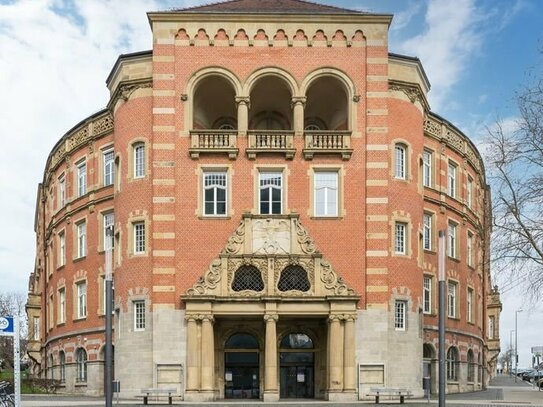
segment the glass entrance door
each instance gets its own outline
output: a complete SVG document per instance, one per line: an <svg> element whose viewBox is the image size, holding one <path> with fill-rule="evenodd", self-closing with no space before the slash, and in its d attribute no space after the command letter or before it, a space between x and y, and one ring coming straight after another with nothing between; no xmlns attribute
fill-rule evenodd
<svg viewBox="0 0 543 407"><path fill-rule="evenodd" d="M244 333L239 333L231 336L225 344L225 375L224 379L225 387L225 398L244 399L258 399L260 395L259 366L259 357L258 344L256 340L252 335Z"/></svg>
<svg viewBox="0 0 543 407"><path fill-rule="evenodd" d="M282 366L280 369L280 390L281 388L280 397L283 398L313 398L314 394L313 383L314 383L313 370L313 366Z"/></svg>

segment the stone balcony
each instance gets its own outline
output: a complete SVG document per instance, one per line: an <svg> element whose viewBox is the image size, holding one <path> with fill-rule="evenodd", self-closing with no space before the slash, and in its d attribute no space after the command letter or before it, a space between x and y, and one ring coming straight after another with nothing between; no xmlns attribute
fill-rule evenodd
<svg viewBox="0 0 543 407"><path fill-rule="evenodd" d="M190 157L197 160L202 153L222 153L227 154L230 159L236 159L239 151L237 147L237 130L218 130L202 129L198 130L190 130L191 142L191 146L189 150Z"/></svg>
<svg viewBox="0 0 543 407"><path fill-rule="evenodd" d="M256 156L261 153L277 153L284 154L286 159L293 160L296 150L294 147L294 131L286 130L248 130L248 145L246 152L249 159L256 159Z"/></svg>
<svg viewBox="0 0 543 407"><path fill-rule="evenodd" d="M303 153L305 159L311 160L315 154L340 154L343 160L350 160L353 151L351 148L351 131L324 131L305 131L304 136L305 139Z"/></svg>

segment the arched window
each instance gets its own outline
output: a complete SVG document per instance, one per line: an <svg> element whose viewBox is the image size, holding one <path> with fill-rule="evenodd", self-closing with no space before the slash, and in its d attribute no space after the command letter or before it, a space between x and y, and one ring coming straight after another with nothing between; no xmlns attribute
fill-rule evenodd
<svg viewBox="0 0 543 407"><path fill-rule="evenodd" d="M299 265L288 265L282 272L278 283L278 287L279 291L284 292L292 290L300 291L305 292L309 291L310 287L311 286L307 276L307 272Z"/></svg>
<svg viewBox="0 0 543 407"><path fill-rule="evenodd" d="M236 270L234 278L232 282L232 290L238 292L247 290L259 292L264 289L264 284L261 275L260 271L255 267L251 265L244 265Z"/></svg>
<svg viewBox="0 0 543 407"><path fill-rule="evenodd" d="M313 349L314 347L312 339L308 335L301 333L292 333L285 336L281 341L280 347L283 349Z"/></svg>
<svg viewBox="0 0 543 407"><path fill-rule="evenodd" d="M423 347L423 358L426 359L434 359L435 357L435 352L433 347L429 344L424 344Z"/></svg>
<svg viewBox="0 0 543 407"><path fill-rule="evenodd" d="M467 378L468 382L474 382L475 380L475 360L473 351L470 349L467 354L468 370L468 376Z"/></svg>
<svg viewBox="0 0 543 407"><path fill-rule="evenodd" d="M143 178L145 175L145 144L142 142L138 142L133 145L133 178Z"/></svg>
<svg viewBox="0 0 543 407"><path fill-rule="evenodd" d="M458 351L456 347L450 347L447 352L447 361L446 359L447 367L447 379L452 381L456 381L458 376L458 366L459 358Z"/></svg>
<svg viewBox="0 0 543 407"><path fill-rule="evenodd" d="M66 373L65 375L66 369L66 360L64 351L60 351L59 354L59 373L60 377L59 378L61 383L64 383L65 381Z"/></svg>
<svg viewBox="0 0 543 407"><path fill-rule="evenodd" d="M258 349L258 342L254 336L250 334L246 333L238 333L231 335L228 339L225 344L225 349Z"/></svg>
<svg viewBox="0 0 543 407"><path fill-rule="evenodd" d="M49 358L49 377L50 379L54 379L54 360L53 355L50 355Z"/></svg>
<svg viewBox="0 0 543 407"><path fill-rule="evenodd" d="M76 358L77 372L76 381L79 382L86 382L87 380L87 355L86 351L82 348L79 348L76 352Z"/></svg>
<svg viewBox="0 0 543 407"><path fill-rule="evenodd" d="M394 162L394 177L398 179L403 179L403 180L407 179L407 148L404 144L398 143L395 146L394 155L395 153Z"/></svg>

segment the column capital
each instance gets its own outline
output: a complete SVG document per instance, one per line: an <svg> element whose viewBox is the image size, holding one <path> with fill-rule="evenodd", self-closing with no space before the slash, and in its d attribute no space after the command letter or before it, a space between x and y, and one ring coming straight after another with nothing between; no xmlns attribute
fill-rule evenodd
<svg viewBox="0 0 543 407"><path fill-rule="evenodd" d="M292 96L291 102L292 106L294 106L298 104L300 104L304 107L307 99L305 96L294 96L293 98Z"/></svg>
<svg viewBox="0 0 543 407"><path fill-rule="evenodd" d="M213 323L214 321L214 316L211 314L202 314L198 316L200 321L207 321Z"/></svg>
<svg viewBox="0 0 543 407"><path fill-rule="evenodd" d="M190 315L185 315L185 321L190 322L196 322L198 319L198 315L188 314Z"/></svg>
<svg viewBox="0 0 543 407"><path fill-rule="evenodd" d="M335 321L341 321L343 319L343 315L341 314L330 314L328 317L328 321L329 323L333 323Z"/></svg>
<svg viewBox="0 0 543 407"><path fill-rule="evenodd" d="M355 313L349 313L341 315L341 319L345 321L355 321L357 318L357 314Z"/></svg>
<svg viewBox="0 0 543 407"><path fill-rule="evenodd" d="M277 322L278 318L278 314L265 314L263 317L266 322L272 321Z"/></svg>
<svg viewBox="0 0 543 407"><path fill-rule="evenodd" d="M236 96L235 98L235 102L237 105L244 104L248 106L249 108L250 102L250 97L248 96Z"/></svg>

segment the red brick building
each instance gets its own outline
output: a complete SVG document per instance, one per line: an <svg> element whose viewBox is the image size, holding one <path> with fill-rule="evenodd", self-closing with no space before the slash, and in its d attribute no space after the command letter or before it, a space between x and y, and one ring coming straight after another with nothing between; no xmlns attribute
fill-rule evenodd
<svg viewBox="0 0 543 407"><path fill-rule="evenodd" d="M430 375L437 388L437 231L447 232L447 374L450 393L484 388L498 351L499 295L493 291L491 317L486 311L491 279L488 265L489 193L480 156L472 142L451 123L431 112L426 97L430 85L419 59L388 52L388 32L393 16L359 12L298 0L236 0L187 9L148 13L153 35L153 50L120 56L106 81L111 95L107 108L80 122L61 138L50 154L39 190L36 212L37 258L27 307L30 324L30 354L37 374L63 380L66 391L100 395L103 385L105 228L114 225L115 376L125 396L139 394L141 387L173 387L188 400L227 398L260 398L266 400L295 397L346 400L364 398L370 386L404 387L421 396L423 375Z"/></svg>

